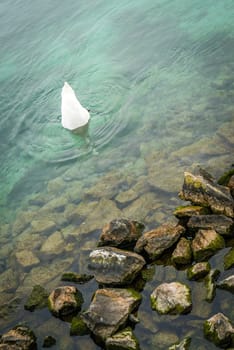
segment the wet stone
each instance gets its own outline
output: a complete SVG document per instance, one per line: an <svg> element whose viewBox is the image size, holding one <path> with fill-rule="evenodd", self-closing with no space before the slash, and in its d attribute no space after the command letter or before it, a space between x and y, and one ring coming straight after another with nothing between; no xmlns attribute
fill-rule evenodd
<svg viewBox="0 0 234 350"><path fill-rule="evenodd" d="M81 284L87 283L89 281L95 277L93 275L83 274L79 274L72 272L66 272L62 274L61 281L67 281L76 283Z"/></svg>
<svg viewBox="0 0 234 350"><path fill-rule="evenodd" d="M109 288L107 289L98 289L95 293L93 297L92 301L87 311L81 314L81 316L84 321L93 334L103 341L110 337L117 332L119 328L124 326L128 319L130 314L139 306L141 299L141 295L135 291L130 289L114 288Z"/></svg>
<svg viewBox="0 0 234 350"><path fill-rule="evenodd" d="M47 307L48 302L48 298L49 294L43 287L39 285L35 285L33 288L32 292L23 308L27 309L25 310L33 311L36 309L41 309Z"/></svg>
<svg viewBox="0 0 234 350"><path fill-rule="evenodd" d="M218 288L223 289L229 291L234 294L234 275L232 275L220 281L217 285Z"/></svg>
<svg viewBox="0 0 234 350"><path fill-rule="evenodd" d="M18 349L27 350L37 350L36 337L32 330L26 326L17 325L6 333L1 336L0 341L0 349L9 350L20 350Z"/></svg>
<svg viewBox="0 0 234 350"><path fill-rule="evenodd" d="M205 279L205 284L207 292L206 295L206 301L211 302L212 302L215 296L216 290L216 282L220 274L220 271L217 269L212 269L208 274Z"/></svg>
<svg viewBox="0 0 234 350"><path fill-rule="evenodd" d="M231 248L228 253L224 256L224 269L227 270L233 267L234 265L234 248Z"/></svg>
<svg viewBox="0 0 234 350"><path fill-rule="evenodd" d="M72 318L72 319L70 331L70 335L73 336L81 336L89 334L90 332L83 319L79 316L75 317Z"/></svg>
<svg viewBox="0 0 234 350"><path fill-rule="evenodd" d="M200 216L192 216L187 223L187 227L190 229L194 230L203 229L210 229L214 230L221 235L228 236L232 236L234 231L233 230L233 224L234 224L232 219L227 217L223 215L202 215Z"/></svg>
<svg viewBox="0 0 234 350"><path fill-rule="evenodd" d="M18 263L24 267L30 267L39 264L40 260L38 258L34 253L34 252L27 250L24 250L16 252L16 258Z"/></svg>
<svg viewBox="0 0 234 350"><path fill-rule="evenodd" d="M224 248L225 244L223 237L218 234L215 230L199 230L196 235L192 243L192 249L195 261L201 261L205 260L213 255L219 250L223 248Z"/></svg>
<svg viewBox="0 0 234 350"><path fill-rule="evenodd" d="M170 283L164 283L158 286L153 292L150 297L151 301L151 305L153 309L157 311L161 314L185 314L191 311L192 305L191 296L191 292L189 287L179 282L172 282Z"/></svg>
<svg viewBox="0 0 234 350"><path fill-rule="evenodd" d="M185 218L189 218L193 216L197 216L202 215L209 214L209 210L208 208L196 205L192 206L193 205L188 205L186 206L181 206L177 208L176 209L173 214L179 219Z"/></svg>
<svg viewBox="0 0 234 350"><path fill-rule="evenodd" d="M170 224L164 224L159 227L155 229L145 233L143 235L137 242L134 250L138 253L142 253L143 252L147 254L151 260L157 259L168 249L174 245L185 231L185 229L183 226Z"/></svg>
<svg viewBox="0 0 234 350"><path fill-rule="evenodd" d="M81 293L76 287L72 286L62 286L64 287L59 287L54 290L49 296L48 300L49 304L49 308L52 314L58 317L61 317L66 316L70 314L73 314L80 310L83 302L83 298Z"/></svg>
<svg viewBox="0 0 234 350"><path fill-rule="evenodd" d="M137 339L133 333L132 329L129 327L115 334L111 337L107 338L105 345L107 350L117 350L115 349L122 350L139 350L139 343Z"/></svg>
<svg viewBox="0 0 234 350"><path fill-rule="evenodd" d="M144 258L138 254L116 248L110 247L101 247L103 248L98 248L92 251L89 256L89 268L92 273L95 277L96 281L101 284L115 285L119 285L130 284L141 270L145 264Z"/></svg>
<svg viewBox="0 0 234 350"><path fill-rule="evenodd" d="M107 246L120 247L133 246L141 235L144 229L144 225L141 223L136 221L132 221L124 219L116 219L107 224L103 228L102 233L100 237L98 242L98 246Z"/></svg>
<svg viewBox="0 0 234 350"><path fill-rule="evenodd" d="M200 262L195 264L189 268L188 267L187 274L187 278L190 280L198 280L203 278L209 273L210 269L211 268L209 263L207 262Z"/></svg>
<svg viewBox="0 0 234 350"><path fill-rule="evenodd" d="M229 188L215 183L210 176L204 175L204 173L198 175L194 175L188 172L184 172L184 182L182 190L179 195L182 200L186 200L190 201L195 204L207 207L211 209L213 213L219 214L223 214L229 217L234 217L234 202L230 192Z"/></svg>
<svg viewBox="0 0 234 350"><path fill-rule="evenodd" d="M191 342L191 338L189 337L187 337L180 342L171 346L170 346L168 350L189 350L189 349Z"/></svg>
<svg viewBox="0 0 234 350"><path fill-rule="evenodd" d="M61 232L57 231L56 231L47 238L43 244L40 250L42 253L53 254L61 254L65 247L65 243L62 235Z"/></svg>
<svg viewBox="0 0 234 350"><path fill-rule="evenodd" d="M191 245L190 241L183 237L182 237L177 244L177 245L173 253L171 258L174 263L179 265L183 265L188 264L191 262L192 258L192 254Z"/></svg>
<svg viewBox="0 0 234 350"><path fill-rule="evenodd" d="M217 313L207 320L205 321L204 326L204 333L207 339L208 339L216 345L222 348L226 348L232 345L234 345L233 343L234 339L234 329L230 321L225 315L221 313Z"/></svg>

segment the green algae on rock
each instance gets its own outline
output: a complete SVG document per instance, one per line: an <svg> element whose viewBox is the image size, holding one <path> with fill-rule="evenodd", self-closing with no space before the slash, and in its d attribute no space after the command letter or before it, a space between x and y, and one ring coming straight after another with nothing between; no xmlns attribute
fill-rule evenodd
<svg viewBox="0 0 234 350"><path fill-rule="evenodd" d="M182 237L178 242L176 247L172 254L171 259L173 263L180 265L185 265L191 263L192 257L191 242L184 237Z"/></svg>
<svg viewBox="0 0 234 350"><path fill-rule="evenodd" d="M54 316L59 317L63 317L68 315L73 314L80 310L83 303L84 302L83 297L81 293L76 287L72 286L62 286L64 287L59 287L52 291L48 298L48 305L49 309Z"/></svg>
<svg viewBox="0 0 234 350"><path fill-rule="evenodd" d="M196 234L196 235L192 242L192 249L194 257L194 258L197 262L205 260L213 255L219 250L225 247L225 242L222 236L218 234L215 230L204 230L200 229Z"/></svg>
<svg viewBox="0 0 234 350"><path fill-rule="evenodd" d="M193 265L187 269L187 278L190 280L198 280L204 278L209 272L211 268L209 262L200 262Z"/></svg>
<svg viewBox="0 0 234 350"><path fill-rule="evenodd" d="M204 333L207 339L211 341L217 346L224 348L226 348L232 345L234 345L234 330L233 326L230 321L225 315L221 313L217 313L210 318L204 322Z"/></svg>
<svg viewBox="0 0 234 350"><path fill-rule="evenodd" d="M111 337L107 337L105 344L107 350L139 350L139 342L135 336L131 328L129 327L128 327L116 333Z"/></svg>
<svg viewBox="0 0 234 350"><path fill-rule="evenodd" d="M70 330L70 335L73 336L81 336L89 334L90 332L86 324L82 318L78 316L74 317L72 319Z"/></svg>
<svg viewBox="0 0 234 350"><path fill-rule="evenodd" d="M33 311L36 309L41 309L47 307L48 303L48 298L49 294L46 290L46 289L39 285L35 285L33 288L32 292L23 308L27 309L25 310Z"/></svg>
<svg viewBox="0 0 234 350"><path fill-rule="evenodd" d="M86 283L95 277L92 275L84 274L80 274L72 272L66 272L62 274L61 281L65 281L72 282L80 284L82 284Z"/></svg>

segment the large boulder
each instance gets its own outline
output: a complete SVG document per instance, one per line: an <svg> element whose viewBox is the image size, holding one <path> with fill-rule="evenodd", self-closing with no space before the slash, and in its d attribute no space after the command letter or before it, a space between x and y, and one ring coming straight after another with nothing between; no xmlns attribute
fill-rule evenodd
<svg viewBox="0 0 234 350"><path fill-rule="evenodd" d="M81 292L74 286L63 286L57 288L51 292L49 296L48 301L49 308L52 314L58 317L64 317L70 314L73 314L80 310L83 302L83 298Z"/></svg>
<svg viewBox="0 0 234 350"><path fill-rule="evenodd" d="M188 220L187 225L188 228L193 230L206 229L212 229L216 231L218 233L225 236L232 236L234 232L233 229L233 224L234 224L232 219L227 217L224 215L195 215L197 216L193 216Z"/></svg>
<svg viewBox="0 0 234 350"><path fill-rule="evenodd" d="M224 348L226 348L233 345L234 337L234 330L233 326L230 321L225 315L221 313L218 313L214 315L209 319L204 322L204 333L207 339L211 341L217 346Z"/></svg>
<svg viewBox="0 0 234 350"><path fill-rule="evenodd" d="M36 337L32 330L26 326L22 325L17 325L6 333L1 336L0 339L0 349L7 350L37 350Z"/></svg>
<svg viewBox="0 0 234 350"><path fill-rule="evenodd" d="M116 248L110 247L101 247L103 248L98 248L92 251L89 256L89 268L92 272L95 277L96 281L101 284L112 285L121 285L130 284L135 278L145 264L144 258L138 254Z"/></svg>
<svg viewBox="0 0 234 350"><path fill-rule="evenodd" d="M201 261L205 260L213 255L219 250L223 248L224 248L225 244L223 237L218 234L215 230L204 230L200 229L196 234L195 238L192 242L192 249L195 261Z"/></svg>
<svg viewBox="0 0 234 350"><path fill-rule="evenodd" d="M152 308L159 312L161 314L185 314L191 311L192 305L190 288L186 285L179 282L172 282L170 283L164 283L158 286L153 292L150 297L151 303Z"/></svg>
<svg viewBox="0 0 234 350"><path fill-rule="evenodd" d="M182 190L179 194L179 197L184 200L187 200L195 204L203 206L208 207L216 214L223 214L230 217L234 218L234 201L230 193L230 189L227 187L219 185L214 182L212 178L203 172L197 175L193 175L192 173L186 172L184 174L184 182Z"/></svg>
<svg viewBox="0 0 234 350"><path fill-rule="evenodd" d="M92 301L87 311L81 314L81 316L87 326L96 337L101 340L104 341L109 337L116 333L120 327L122 328L126 323L131 313L137 308L140 303L141 299L141 295L135 291L130 289L114 288L109 288L107 289L98 289L95 293L93 297Z"/></svg>
<svg viewBox="0 0 234 350"><path fill-rule="evenodd" d="M125 219L116 219L107 224L103 228L102 233L100 237L98 242L98 246L105 246L122 247L133 246L141 235L143 231L145 226L141 223L136 221L132 221Z"/></svg>
<svg viewBox="0 0 234 350"><path fill-rule="evenodd" d="M164 224L157 228L148 232L144 233L137 242L134 250L138 253L144 252L148 255L151 260L159 258L164 252L175 244L179 239L184 232L185 234L185 228L180 225L175 225L168 223L170 224Z"/></svg>

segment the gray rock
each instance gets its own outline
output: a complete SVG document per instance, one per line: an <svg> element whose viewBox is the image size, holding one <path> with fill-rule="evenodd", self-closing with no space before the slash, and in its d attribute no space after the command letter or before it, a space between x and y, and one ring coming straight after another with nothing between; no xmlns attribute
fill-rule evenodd
<svg viewBox="0 0 234 350"><path fill-rule="evenodd" d="M109 350L117 350L115 349L122 350L139 350L139 343L132 330L130 327L128 327L110 337L106 339L106 349Z"/></svg>
<svg viewBox="0 0 234 350"><path fill-rule="evenodd" d="M151 260L156 259L162 255L165 251L174 245L185 231L184 227L179 225L165 224L158 227L158 228L145 233L143 235L137 242L134 250L138 253L144 252L148 255Z"/></svg>
<svg viewBox="0 0 234 350"><path fill-rule="evenodd" d="M187 276L189 280L196 280L200 279L204 277L209 273L210 269L211 268L209 263L207 262L200 262L195 264L189 268L188 268L187 272Z"/></svg>
<svg viewBox="0 0 234 350"><path fill-rule="evenodd" d="M17 326L13 328L6 333L1 336L0 341L0 349L7 350L35 350L37 349L36 338L35 334L27 326L17 325Z"/></svg>
<svg viewBox="0 0 234 350"><path fill-rule="evenodd" d="M232 197L230 193L230 188L216 184L211 178L204 174L194 175L188 172L184 172L184 182L182 190L179 195L181 199L190 201L195 204L203 206L208 207L216 214L223 214L230 217L234 218L234 202Z"/></svg>
<svg viewBox="0 0 234 350"><path fill-rule="evenodd" d="M72 286L63 286L57 288L51 292L48 299L49 309L53 315L57 316L58 317L62 317L66 316L70 314L73 314L80 310L81 306L83 302L83 298L81 293L76 287Z"/></svg>
<svg viewBox="0 0 234 350"><path fill-rule="evenodd" d="M119 328L124 326L133 310L137 308L140 303L141 299L141 295L135 291L130 289L114 288L109 288L107 289L100 289L95 292L94 296L90 305L87 311L81 314L81 316L84 321L93 334L103 341L110 337L117 332Z"/></svg>
<svg viewBox="0 0 234 350"><path fill-rule="evenodd" d="M206 289L207 291L205 300L209 302L212 302L215 296L216 290L216 282L220 274L220 271L216 269L212 269L208 274L205 279L205 283Z"/></svg>
<svg viewBox="0 0 234 350"><path fill-rule="evenodd" d="M191 292L189 287L181 283L177 282L173 282L169 283L164 283L158 286L153 292L150 297L151 301L151 305L153 309L157 310L161 314L185 314L191 311L192 305L191 296Z"/></svg>
<svg viewBox="0 0 234 350"><path fill-rule="evenodd" d="M132 221L124 219L116 219L107 224L103 228L102 233L99 239L98 246L109 246L118 247L133 246L141 235L143 231L145 226L141 223L136 221Z"/></svg>
<svg viewBox="0 0 234 350"><path fill-rule="evenodd" d="M192 249L195 261L201 261L205 260L215 254L218 250L222 249L225 245L225 243L223 237L218 234L215 230L199 230L196 235L192 243Z"/></svg>
<svg viewBox="0 0 234 350"><path fill-rule="evenodd" d="M173 253L171 258L174 263L177 264L183 265L188 264L191 262L192 256L191 244L190 241L183 237L182 237L177 244L177 245Z"/></svg>
<svg viewBox="0 0 234 350"><path fill-rule="evenodd" d="M89 268L94 276L97 282L101 284L116 285L121 285L130 284L135 278L145 264L145 261L143 257L135 253L111 247L101 247L103 248L98 248L92 251L89 256Z"/></svg>
<svg viewBox="0 0 234 350"><path fill-rule="evenodd" d="M188 228L197 230L200 229L212 229L216 231L218 233L222 235L228 236L232 236L233 234L233 219L229 218L224 215L197 215L191 217L188 222L187 225Z"/></svg>
<svg viewBox="0 0 234 350"><path fill-rule="evenodd" d="M224 348L226 348L232 345L234 345L233 343L234 337L234 330L233 326L230 321L224 314L220 313L213 315L210 319L209 319L205 321L204 326L204 332L205 336L217 346Z"/></svg>
<svg viewBox="0 0 234 350"><path fill-rule="evenodd" d="M220 281L217 285L218 288L224 289L231 292L232 293L234 293L234 275L232 275Z"/></svg>

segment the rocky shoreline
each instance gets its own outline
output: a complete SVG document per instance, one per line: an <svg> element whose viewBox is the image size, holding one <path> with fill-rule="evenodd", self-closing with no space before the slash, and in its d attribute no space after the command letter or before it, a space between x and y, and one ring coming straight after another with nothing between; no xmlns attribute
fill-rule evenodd
<svg viewBox="0 0 234 350"><path fill-rule="evenodd" d="M90 334L96 343L107 350L139 350L139 343L134 334L134 326L141 321L138 317L137 311L142 300L141 292L147 285L151 267L163 261L168 262L177 269L185 270L187 280L205 284L206 292L205 299L207 303L211 303L215 297L216 288L225 289L230 293L234 293L234 277L230 270L234 265L233 239L234 235L234 174L233 169L217 181L201 168L196 173L185 172L183 186L179 196L182 200L188 201L192 204L177 208L173 213L178 221L165 223L154 229L144 232L144 223L126 219L114 219L103 227L102 232L97 242L97 247L90 252L88 266L89 274L78 274L65 271L61 280L74 283L86 283L94 277L99 287L95 292L90 304L86 310L81 310L85 299L78 287L72 284L56 287L50 294L46 290L47 286L35 285L25 305L25 309L31 311L42 308L48 307L53 316L59 319L71 322L70 334L78 336ZM153 312L159 315L180 315L189 314L196 305L191 288L186 283L175 280L168 283L164 282L160 283L150 292L149 303ZM204 337L217 346L223 348L231 348L234 344L234 328L231 320L219 311L203 321ZM1 336L0 341L0 349L37 349L36 337L33 331L25 325L18 325ZM230 271L228 276L223 276L219 270L211 267L209 260L224 248L230 246L229 251L225 254L223 264L226 271ZM187 336L171 344L167 349L189 349L192 336ZM56 341L48 332L48 337L44 339L44 347L53 346ZM51 241L58 245L58 237L52 237Z"/></svg>

